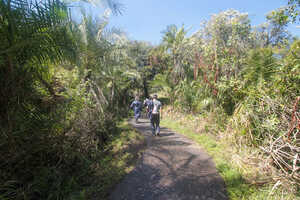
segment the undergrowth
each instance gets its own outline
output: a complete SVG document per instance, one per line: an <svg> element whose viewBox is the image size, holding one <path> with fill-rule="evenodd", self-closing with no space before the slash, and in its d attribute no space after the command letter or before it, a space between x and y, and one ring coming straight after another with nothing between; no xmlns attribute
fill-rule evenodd
<svg viewBox="0 0 300 200"><path fill-rule="evenodd" d="M0 150L7 153L1 156L0 170L1 174L0 187L0 200L8 200L54 199L77 200L96 199L106 199L112 189L120 180L124 175L130 171L138 155L139 150L143 147L143 137L128 126L126 120L117 124L112 135L103 147L99 148L95 148L90 144L84 147L82 143L78 143L72 136L66 136L60 135L50 137L44 134L38 135L28 132L27 136L28 140L21 141L20 138L15 137L15 142L23 143L19 146L14 146L14 151L10 152L11 148L3 149L7 146L4 139L0 145Z"/></svg>
<svg viewBox="0 0 300 200"><path fill-rule="evenodd" d="M102 156L99 161L95 163L95 175L92 183L89 187L85 189L87 192L86 199L100 199L104 200L108 198L110 193L113 189L116 184L128 173L134 168L135 163L141 152L144 146L144 140L143 136L135 131L130 127L126 121L123 121L118 124L118 133L114 135L111 141L106 147L102 154Z"/></svg>

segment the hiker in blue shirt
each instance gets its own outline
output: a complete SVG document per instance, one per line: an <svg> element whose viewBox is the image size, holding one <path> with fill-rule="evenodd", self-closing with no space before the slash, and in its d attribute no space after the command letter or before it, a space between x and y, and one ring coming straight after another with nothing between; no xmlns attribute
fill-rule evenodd
<svg viewBox="0 0 300 200"><path fill-rule="evenodd" d="M139 98L140 97L136 96L134 101L132 103L130 107L130 108L134 110L134 113L135 121L137 124L139 117L140 119L142 107L142 104L139 100Z"/></svg>
<svg viewBox="0 0 300 200"><path fill-rule="evenodd" d="M153 99L149 104L150 119L152 131L152 134L156 136L159 135L160 135L160 116L162 105L160 101L158 100L157 99L157 95L153 95Z"/></svg>

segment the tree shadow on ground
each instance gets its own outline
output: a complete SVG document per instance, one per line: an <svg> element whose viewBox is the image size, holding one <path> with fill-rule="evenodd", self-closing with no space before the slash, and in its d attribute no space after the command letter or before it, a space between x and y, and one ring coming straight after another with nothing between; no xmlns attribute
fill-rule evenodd
<svg viewBox="0 0 300 200"><path fill-rule="evenodd" d="M161 154L172 155L168 152L160 151L160 156L154 151L150 152L145 152L143 160L123 181L116 189L109 199L114 200L120 200L124 199L137 200L163 200L167 199L178 200L213 199L224 200L228 200L223 180L215 172L208 169L204 170L199 165L197 169L193 165L193 160L196 158L192 155L189 155L184 161L174 165L168 159L164 159ZM203 161L203 165L210 161L208 159ZM190 168L194 170L186 170Z"/></svg>
<svg viewBox="0 0 300 200"><path fill-rule="evenodd" d="M143 133L146 138L148 147L144 152L140 161L136 168L120 183L110 197L111 200L120 200L124 199L137 200L161 200L170 199L174 200L210 199L226 200L228 199L223 179L218 175L213 162L210 157L203 152L190 141L177 134L164 128L161 129L161 137L156 137L152 136L150 126L143 125L134 127Z"/></svg>

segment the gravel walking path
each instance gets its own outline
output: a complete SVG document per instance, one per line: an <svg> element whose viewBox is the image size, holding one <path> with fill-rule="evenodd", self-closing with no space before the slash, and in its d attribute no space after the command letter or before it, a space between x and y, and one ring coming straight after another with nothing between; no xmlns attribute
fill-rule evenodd
<svg viewBox="0 0 300 200"><path fill-rule="evenodd" d="M173 132L165 128L161 128L161 132L160 136L152 136L150 126L149 120L145 119L140 119L140 123L136 124L131 120L130 124L135 127L138 131L146 137L147 145L142 157L138 162L136 168L123 179L121 183L117 185L110 197L111 200L228 200L223 179L219 175L211 158L197 145L192 141L184 136Z"/></svg>

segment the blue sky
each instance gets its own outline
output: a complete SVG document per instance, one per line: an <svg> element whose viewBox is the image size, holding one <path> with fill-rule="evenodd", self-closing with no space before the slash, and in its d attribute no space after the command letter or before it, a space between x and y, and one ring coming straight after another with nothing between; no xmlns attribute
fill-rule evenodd
<svg viewBox="0 0 300 200"><path fill-rule="evenodd" d="M188 29L190 26L192 32L200 28L201 21L208 20L211 15L229 9L234 9L239 11L248 13L252 25L257 25L266 21L265 18L266 14L271 11L287 4L287 0L184 0L119 0L124 6L123 14L118 16L111 16L110 21L110 27L114 26L121 29L127 33L130 39L148 41L154 44L158 44L160 41L162 36L161 31L165 29L167 25L174 24L181 26L183 23ZM300 28L296 28L297 24L290 24L289 29L293 35L300 36Z"/></svg>

